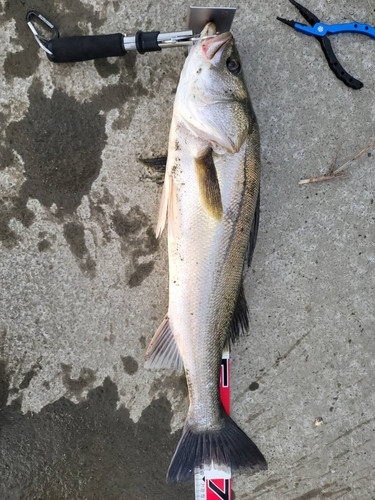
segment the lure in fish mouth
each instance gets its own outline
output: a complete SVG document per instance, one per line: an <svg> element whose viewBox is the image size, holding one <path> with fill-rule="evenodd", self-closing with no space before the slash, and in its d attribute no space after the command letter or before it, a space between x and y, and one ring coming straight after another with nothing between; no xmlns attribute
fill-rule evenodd
<svg viewBox="0 0 375 500"><path fill-rule="evenodd" d="M146 354L146 366L150 368L167 368L184 369L188 385L190 405L183 433L172 460L167 477L168 482L180 482L191 478L195 468L212 462L236 469L243 467L259 470L267 467L266 460L253 442L224 411L219 396L219 373L224 344L237 338L240 332L248 328L248 312L243 287L243 271L245 259L250 263L256 240L259 217L260 152L258 126L242 74L241 62L231 32L213 36L217 28L209 22L202 31L200 41L191 50L185 62L177 89L170 132L167 164L156 234L162 233L167 217L168 221L169 284L169 305L167 314L153 338Z"/></svg>

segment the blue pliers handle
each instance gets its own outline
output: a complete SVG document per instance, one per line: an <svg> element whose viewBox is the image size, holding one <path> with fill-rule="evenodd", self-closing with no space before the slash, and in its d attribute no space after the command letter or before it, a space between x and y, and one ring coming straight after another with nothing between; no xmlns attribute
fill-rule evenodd
<svg viewBox="0 0 375 500"><path fill-rule="evenodd" d="M286 24L292 27L296 30L309 36L313 36L319 41L331 69L335 73L336 77L342 81L349 87L357 90L363 88L363 83L353 77L344 70L333 51L328 35L342 33L358 33L363 34L375 39L375 28L367 24L356 23L336 24L330 25L322 23L313 13L294 0L288 0L295 6L310 25L310 26L291 20L284 19L279 17L277 19Z"/></svg>
<svg viewBox="0 0 375 500"><path fill-rule="evenodd" d="M318 37L322 37L327 35L343 33L358 33L366 35L371 38L375 39L375 28L369 25L365 24L356 23L336 24L330 25L322 23L318 23L311 27L306 25L295 22L294 29L308 35Z"/></svg>

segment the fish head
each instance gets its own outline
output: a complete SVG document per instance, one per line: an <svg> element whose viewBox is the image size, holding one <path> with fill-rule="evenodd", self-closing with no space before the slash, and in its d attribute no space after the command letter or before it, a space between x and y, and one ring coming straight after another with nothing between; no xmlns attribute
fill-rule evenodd
<svg viewBox="0 0 375 500"><path fill-rule="evenodd" d="M219 147L230 153L238 152L249 132L253 115L249 97L243 77L241 62L233 36L230 32L223 33L216 35L216 26L212 23L208 23L203 30L199 41L191 50L186 60L181 76L175 103L175 109L180 115L188 128L204 140L209 141L214 148Z"/></svg>

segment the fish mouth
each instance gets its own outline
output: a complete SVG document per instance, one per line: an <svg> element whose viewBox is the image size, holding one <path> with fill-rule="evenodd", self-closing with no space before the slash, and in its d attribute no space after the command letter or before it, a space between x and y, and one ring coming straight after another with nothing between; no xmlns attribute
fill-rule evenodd
<svg viewBox="0 0 375 500"><path fill-rule="evenodd" d="M227 43L232 39L232 35L229 31L225 33L222 33L218 35L210 36L204 39L202 45L202 49L205 54L208 60L212 60L219 51L224 48Z"/></svg>

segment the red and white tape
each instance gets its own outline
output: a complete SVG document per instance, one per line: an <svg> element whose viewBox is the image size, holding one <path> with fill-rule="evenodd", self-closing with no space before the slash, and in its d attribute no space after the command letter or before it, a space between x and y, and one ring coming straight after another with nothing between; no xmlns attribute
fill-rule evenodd
<svg viewBox="0 0 375 500"><path fill-rule="evenodd" d="M232 484L231 471L229 467L219 466L212 462L210 467L195 468L195 500L232 500ZM225 410L230 415L230 362L229 349L223 352L220 375L220 397Z"/></svg>

